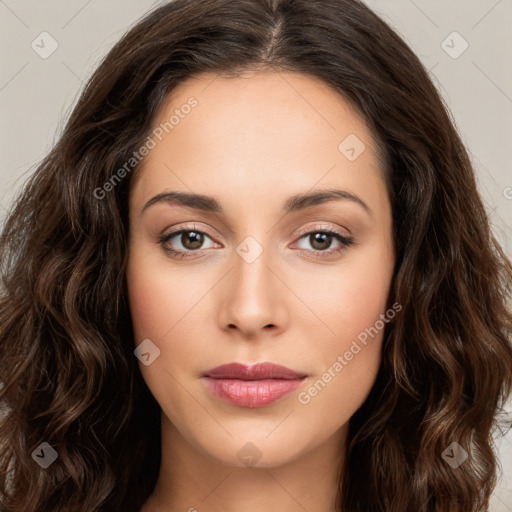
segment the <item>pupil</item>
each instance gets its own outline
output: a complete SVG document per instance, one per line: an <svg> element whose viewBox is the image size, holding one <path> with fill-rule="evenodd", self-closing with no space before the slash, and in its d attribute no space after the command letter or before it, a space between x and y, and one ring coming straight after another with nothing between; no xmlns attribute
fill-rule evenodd
<svg viewBox="0 0 512 512"><path fill-rule="evenodd" d="M184 247L191 249L197 249L202 245L203 241L203 234L191 231L190 232L182 233L181 241Z"/></svg>
<svg viewBox="0 0 512 512"><path fill-rule="evenodd" d="M312 244L312 246L317 250L327 249L330 244L332 237L333 236L326 233L318 233L311 235L313 237ZM318 244L316 243L319 242L321 246L314 247Z"/></svg>

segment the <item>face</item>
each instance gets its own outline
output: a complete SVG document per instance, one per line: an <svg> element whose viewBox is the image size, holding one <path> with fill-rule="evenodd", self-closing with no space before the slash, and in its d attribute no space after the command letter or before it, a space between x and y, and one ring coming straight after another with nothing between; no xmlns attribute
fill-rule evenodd
<svg viewBox="0 0 512 512"><path fill-rule="evenodd" d="M301 74L260 72L233 79L204 74L179 85L161 106L149 150L130 189L130 223L127 283L136 344L144 355L138 363L144 379L161 408L165 422L198 451L226 464L243 465L244 451L253 452L254 465L267 467L291 461L347 432L348 421L370 392L380 364L384 327L396 313L388 301L394 262L391 207L374 139L360 116L333 90L319 80ZM242 367L213 371L217 366L238 362ZM292 371L280 374L271 363Z"/></svg>

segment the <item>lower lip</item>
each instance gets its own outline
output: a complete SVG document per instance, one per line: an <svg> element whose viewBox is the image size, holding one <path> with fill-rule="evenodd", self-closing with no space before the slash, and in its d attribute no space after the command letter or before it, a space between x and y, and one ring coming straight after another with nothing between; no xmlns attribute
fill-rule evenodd
<svg viewBox="0 0 512 512"><path fill-rule="evenodd" d="M292 392L301 385L305 378L289 379L267 379L247 381L236 379L219 379L208 377L204 377L208 389L216 396L234 405L242 407L254 408L263 407L277 401Z"/></svg>

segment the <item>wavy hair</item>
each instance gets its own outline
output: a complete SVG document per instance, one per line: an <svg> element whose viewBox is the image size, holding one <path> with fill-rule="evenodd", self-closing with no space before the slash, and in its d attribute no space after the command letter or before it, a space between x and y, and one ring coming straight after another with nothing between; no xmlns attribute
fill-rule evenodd
<svg viewBox="0 0 512 512"><path fill-rule="evenodd" d="M127 301L125 273L128 235L127 197L137 166L99 199L98 192L129 159L151 132L159 106L179 83L204 71L233 77L246 70L290 71L318 77L351 103L362 115L385 153L387 183L392 205L397 260L390 295L403 306L393 323L386 326L381 366L376 381L364 405L351 417L345 470L340 475L336 510L347 512L473 512L486 510L497 478L498 463L493 443L500 412L512 389L511 309L512 265L491 232L489 219L477 189L472 165L449 112L423 65L400 36L359 0L175 0L151 11L126 33L102 61L81 94L55 146L35 169L17 196L0 236L1 287L0 294L0 508L2 512L47 512L138 511L155 486L160 464L160 408L143 381L134 353L134 339ZM468 459L454 470L441 455L455 441L468 452ZM36 461L43 442L58 453L58 458L44 470Z"/></svg>

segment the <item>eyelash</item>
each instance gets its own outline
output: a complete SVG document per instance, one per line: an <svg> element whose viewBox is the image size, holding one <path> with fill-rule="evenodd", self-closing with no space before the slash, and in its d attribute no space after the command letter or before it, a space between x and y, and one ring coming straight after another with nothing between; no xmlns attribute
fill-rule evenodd
<svg viewBox="0 0 512 512"><path fill-rule="evenodd" d="M324 250L314 250L299 249L299 251L313 253L311 256L315 258L324 258L342 252L347 247L355 243L353 237L346 236L331 228L325 228L321 229L315 229L300 233L299 240L311 235L320 233L323 234L332 235L340 244L339 248ZM192 253L197 253L201 251L200 249L196 250L176 250L169 247L168 243L170 239L180 234L192 232L208 236L209 238L213 238L208 233L194 228L182 228L163 235L158 239L158 243L162 246L166 253L173 258L180 259L194 257Z"/></svg>

